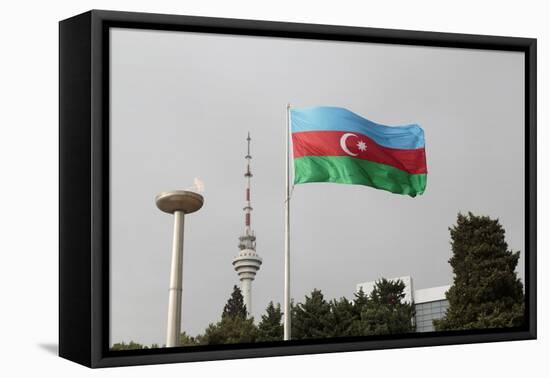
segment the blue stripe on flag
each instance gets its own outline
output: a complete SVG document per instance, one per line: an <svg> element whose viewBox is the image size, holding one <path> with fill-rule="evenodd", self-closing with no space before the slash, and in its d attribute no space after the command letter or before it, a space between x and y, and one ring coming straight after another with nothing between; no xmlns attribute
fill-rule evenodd
<svg viewBox="0 0 550 378"><path fill-rule="evenodd" d="M335 131L354 132L363 134L372 139L381 146L399 149L415 149L425 147L424 133L422 128L415 124L400 126L388 126L377 124L354 113L344 108L323 106L318 107L296 108L291 108L291 132L318 131Z"/></svg>

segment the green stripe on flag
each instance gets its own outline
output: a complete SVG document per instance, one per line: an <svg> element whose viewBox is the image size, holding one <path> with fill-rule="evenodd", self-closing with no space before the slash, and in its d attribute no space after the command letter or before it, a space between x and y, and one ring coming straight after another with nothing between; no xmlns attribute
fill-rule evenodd
<svg viewBox="0 0 550 378"><path fill-rule="evenodd" d="M392 193L403 194L413 197L424 192L427 180L427 174L410 174L397 168L387 165L365 160L344 156L307 156L294 159L295 175L294 183L299 184L311 182L330 182L335 183L364 185L392 192Z"/></svg>

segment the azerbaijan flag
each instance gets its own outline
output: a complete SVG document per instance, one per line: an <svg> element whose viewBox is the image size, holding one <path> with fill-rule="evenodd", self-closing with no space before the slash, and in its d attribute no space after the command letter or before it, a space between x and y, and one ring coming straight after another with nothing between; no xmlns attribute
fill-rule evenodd
<svg viewBox="0 0 550 378"><path fill-rule="evenodd" d="M387 126L374 123L344 108L324 107L290 108L290 115L294 160L294 183L299 184L311 182L326 182L363 185L413 197L423 193L426 187L427 175L424 134L422 128L415 124L403 126Z"/></svg>

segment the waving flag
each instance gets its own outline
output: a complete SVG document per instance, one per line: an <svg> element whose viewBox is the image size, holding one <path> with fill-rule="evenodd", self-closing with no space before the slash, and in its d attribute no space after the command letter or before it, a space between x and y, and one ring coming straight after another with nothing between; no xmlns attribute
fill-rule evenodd
<svg viewBox="0 0 550 378"><path fill-rule="evenodd" d="M374 123L346 109L337 107L311 107L309 108L290 108L290 116L294 161L294 183L299 184L311 182L326 182L363 185L413 197L423 193L426 187L427 175L424 134L422 128L415 124L403 126L387 126Z"/></svg>

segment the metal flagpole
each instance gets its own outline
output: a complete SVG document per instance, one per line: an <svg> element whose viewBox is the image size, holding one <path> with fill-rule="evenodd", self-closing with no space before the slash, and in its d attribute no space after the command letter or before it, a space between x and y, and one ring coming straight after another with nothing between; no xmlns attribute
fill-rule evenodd
<svg viewBox="0 0 550 378"><path fill-rule="evenodd" d="M290 134L290 109L291 105L288 102L286 110L286 128L285 132L286 144L286 164L285 169L286 177L285 184L286 188L285 205L285 237L284 260L284 336L284 340L291 340L291 319L290 296L290 165L289 156Z"/></svg>

